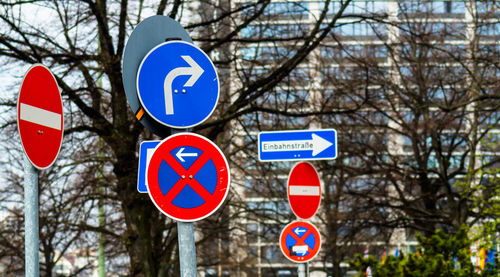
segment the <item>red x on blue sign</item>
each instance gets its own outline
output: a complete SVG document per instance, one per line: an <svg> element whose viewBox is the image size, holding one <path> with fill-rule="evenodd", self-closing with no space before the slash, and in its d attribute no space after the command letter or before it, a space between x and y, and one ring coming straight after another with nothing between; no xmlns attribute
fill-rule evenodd
<svg viewBox="0 0 500 277"><path fill-rule="evenodd" d="M212 142L204 137L193 133L180 133L171 136L162 141L155 149L147 169L147 176L148 192L154 204L166 215L176 220L190 222L200 220L212 214L222 203L227 195L230 181L230 172L227 161L221 150Z"/></svg>
<svg viewBox="0 0 500 277"><path fill-rule="evenodd" d="M319 251L321 246L321 239L318 231L316 227L308 222L300 221L295 221L286 226L283 230L280 236L280 247L285 257L294 262L301 263L309 261L314 258Z"/></svg>

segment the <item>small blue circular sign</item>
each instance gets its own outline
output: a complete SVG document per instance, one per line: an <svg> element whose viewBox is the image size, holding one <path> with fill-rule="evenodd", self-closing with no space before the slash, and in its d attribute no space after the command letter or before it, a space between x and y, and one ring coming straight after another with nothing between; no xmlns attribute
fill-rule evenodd
<svg viewBox="0 0 500 277"><path fill-rule="evenodd" d="M190 128L203 122L212 114L218 101L220 88L218 76L215 67L209 57L202 50L190 43L183 41L169 41L156 46L145 56L140 65L137 76L137 87L138 97L144 109L153 119L166 126L174 128Z"/></svg>

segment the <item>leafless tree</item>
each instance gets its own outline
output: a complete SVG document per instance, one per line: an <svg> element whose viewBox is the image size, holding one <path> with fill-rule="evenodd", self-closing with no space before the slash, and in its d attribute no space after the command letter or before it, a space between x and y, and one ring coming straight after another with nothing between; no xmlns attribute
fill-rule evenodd
<svg viewBox="0 0 500 277"><path fill-rule="evenodd" d="M273 41L272 37L241 37L240 32L251 25L259 26L256 20L266 15L265 9L271 2L263 0L235 5L228 1L210 1L188 2L182 1L150 3L145 1L100 1L1 1L2 33L0 37L0 54L11 69L13 65L25 67L34 63L42 63L51 68L61 89L67 117L65 124L66 159L57 162L56 170L66 167L78 169L69 182L75 186L74 195L60 198L61 203L53 203L57 198L53 190L47 190L48 198L41 210L47 209L41 218L41 228L56 239L61 228L74 228L75 235L84 234L78 232L100 232L115 240L119 249L125 249L130 261L129 274L133 276L161 276L178 274L176 225L157 211L149 199L136 191L137 169L137 145L139 141L153 137L134 117L126 102L121 76L121 62L126 39L135 25L149 15L163 14L187 23L185 27L208 54L213 56L222 76L223 86L227 88L239 80L240 88L232 90L230 95L224 95L213 118L195 129L220 144L225 152L231 152L231 137L227 135L232 123L244 115L261 109L258 101L276 94L275 89L316 49L329 33L343 9L333 16L328 13L328 4L324 7L312 27L301 30L284 38L294 49L276 63L268 73L256 75L239 69L239 52L241 46L233 47L233 43L251 43L261 41ZM115 212L116 224L96 225L89 217L94 209L86 207L85 217L78 223L72 213L79 212L77 205L84 202L93 204L102 198L110 211ZM14 93L3 99L3 107L9 107L12 115L15 101ZM56 216L49 209L71 204L75 210L66 210ZM5 129L16 122L11 119L6 121ZM105 180L106 187L103 191L96 189ZM44 232L42 245L50 242ZM69 216L71 223L63 219ZM69 158L75 157L74 165ZM271 31L276 35L279 29Z"/></svg>
<svg viewBox="0 0 500 277"><path fill-rule="evenodd" d="M468 197L478 192L457 187L457 179L471 185L476 181L475 174L487 168L498 167L497 150L486 151L483 142L498 125L498 56L497 37L489 31L496 23L497 10L477 8L475 1L467 2L463 13L453 14L453 3L445 4L443 14L433 10L431 1L421 4L399 3L397 18L385 11L357 7L350 1L324 1L312 12L307 3L291 1L277 2L262 0L249 2L219 1L1 1L0 55L10 73L34 63L43 63L52 69L62 90L66 114L64 148L55 167L41 178L41 245L47 273L57 260L52 254L68 246L81 245L96 238L97 233L105 234L107 255L120 266L125 258L131 276L174 276L179 274L176 223L158 212L147 196L136 192L138 142L155 137L138 122L127 105L121 77L121 61L127 37L141 20L153 14L164 14L181 21L196 43L212 57L218 69L223 93L212 118L193 129L217 143L226 154L236 175L230 195L218 212L196 225L201 234L198 238L199 266L235 273L240 270L254 275L255 251L251 243L255 239L270 243L293 217L285 201L287 176L292 163L262 163L257 160L256 132L279 129L336 128L339 136L338 160L315 163L324 181L323 203L318 217L327 246L321 258L334 266L333 275L340 276L340 263L363 247L358 243L376 240L389 242L393 228L407 228L409 233L416 231L432 232L435 228L454 229L463 223L473 223L485 215L472 207ZM8 232L20 228L22 187L15 177L7 184L18 184L2 192L2 198L18 201L12 212L18 215L17 224L5 227ZM1 253L12 261L12 272L19 272L23 254L15 249L23 240L17 236ZM2 99L2 106L11 117L2 121L3 129L14 133L15 92ZM103 227L96 222L97 201L105 206L106 223ZM267 262L280 262L284 258L270 255ZM19 170L20 164L10 163L10 171ZM463 25L447 19L463 17ZM267 200L249 202L247 196ZM362 35L350 31L362 26ZM274 253L276 249L262 248L262 252ZM470 12L472 20L465 21L465 12ZM67 186L50 187L52 181ZM499 4L487 0L488 8ZM262 223L256 230L252 222ZM364 38L364 43L351 43ZM272 275L272 270L260 273Z"/></svg>

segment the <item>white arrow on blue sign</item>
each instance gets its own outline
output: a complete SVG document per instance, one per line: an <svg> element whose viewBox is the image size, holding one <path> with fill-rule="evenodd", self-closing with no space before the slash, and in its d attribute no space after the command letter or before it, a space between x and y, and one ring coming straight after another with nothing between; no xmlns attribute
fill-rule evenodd
<svg viewBox="0 0 500 277"><path fill-rule="evenodd" d="M258 152L259 160L264 162L279 161L315 160L335 159L337 155L337 137L336 130L332 129L323 129L319 130L301 130L285 131L263 132L259 133L258 138Z"/></svg>
<svg viewBox="0 0 500 277"><path fill-rule="evenodd" d="M209 57L202 50L190 43L183 41L170 41L161 44L152 49L144 58L140 64L137 76L137 91L139 100L145 111L158 122L168 127L185 129L196 126L206 120L214 111L218 100L220 87L216 69Z"/></svg>

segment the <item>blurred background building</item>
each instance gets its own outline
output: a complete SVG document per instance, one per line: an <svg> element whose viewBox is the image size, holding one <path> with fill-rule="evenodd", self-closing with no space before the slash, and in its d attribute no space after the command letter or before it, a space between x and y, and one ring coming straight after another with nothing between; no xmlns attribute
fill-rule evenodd
<svg viewBox="0 0 500 277"><path fill-rule="evenodd" d="M243 162L236 169L237 197L241 197L242 206L232 208L242 226L232 229L232 239L220 239L219 253L238 265L237 271L245 276L296 276L297 266L286 259L279 249L278 242L281 229L294 218L286 198L286 180L294 162L279 162L263 163L256 161L258 131L335 128L339 136L339 157L334 161L313 162L323 179L323 195L321 212L311 220L322 230L323 245L321 253L309 264L311 276L349 275L346 261L356 253L368 253L377 257L415 251L415 232L427 233L436 228L452 229L466 222L488 221L460 208L466 195L460 196L462 182L489 182L485 174L479 175L480 168L494 172L498 169L499 142L500 138L498 102L486 100L498 91L500 36L499 3L480 1L354 1L347 4L343 1L272 1L267 6L257 5L240 14L242 21L262 7L260 18L241 30L239 40L231 50L238 53L237 68L226 74L232 77L232 91L276 69L285 60L307 46L306 35L326 36L319 46L309 55L266 97L253 105L255 112L244 115L234 125L234 135L240 138L233 148ZM222 266L207 269L204 276L234 276ZM248 5L248 1L233 1L236 8ZM240 248L226 245L237 240ZM230 256L232 250L242 255ZM487 101L475 101L479 97Z"/></svg>
<svg viewBox="0 0 500 277"><path fill-rule="evenodd" d="M347 262L356 255L373 255L380 261L391 255L416 251L415 233L430 235L440 228L451 235L463 225L471 226L476 235L492 242L498 242L500 146L500 3L496 1L295 1L291 0L67 1L2 1L0 12L0 48L2 97L0 101L2 134L0 164L0 276L19 276L24 273L23 154L17 138L16 97L25 70L34 63L42 63L51 68L61 88L66 114L64 141L57 162L39 175L40 261L41 276L58 275L95 275L99 264L105 276L179 276L179 266L176 222L159 212L147 195L137 193L138 145L141 141L159 139L141 125L127 104L121 75L123 50L132 30L145 18L157 14L169 16L180 22L200 48L210 55L218 70L221 87L219 102L211 118L191 130L214 141L226 153L232 172L231 192L218 211L195 224L199 275L240 277L297 276L297 265L287 260L278 247L280 231L295 218L287 202L286 180L294 162L259 162L257 158L257 133L266 131L334 128L338 134L338 156L336 160L312 162L322 179L322 203L318 212L311 220L322 232L322 250L308 266L313 277L353 275ZM479 258L482 243L478 240L473 249Z"/></svg>

